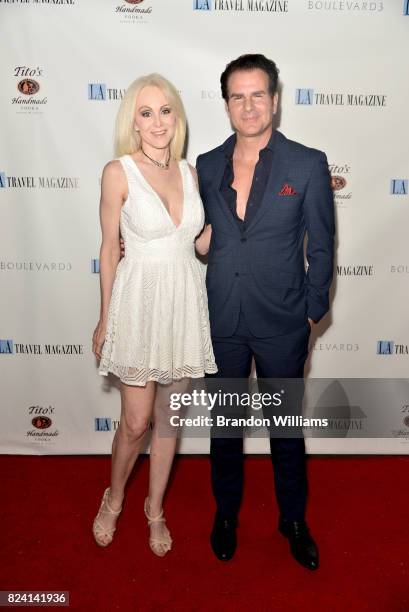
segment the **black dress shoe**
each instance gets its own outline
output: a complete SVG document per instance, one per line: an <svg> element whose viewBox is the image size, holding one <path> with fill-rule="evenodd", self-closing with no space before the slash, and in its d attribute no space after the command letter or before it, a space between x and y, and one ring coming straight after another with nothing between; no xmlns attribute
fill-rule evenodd
<svg viewBox="0 0 409 612"><path fill-rule="evenodd" d="M237 543L236 538L236 526L237 524L236 519L224 519L216 515L210 538L211 545L214 553L219 560L226 561L230 560L233 556L235 552Z"/></svg>
<svg viewBox="0 0 409 612"><path fill-rule="evenodd" d="M284 519L280 519L279 524L279 531L289 540L291 552L296 561L306 568L312 570L317 570L319 566L319 558L317 546L310 534L307 524L303 521L289 521Z"/></svg>

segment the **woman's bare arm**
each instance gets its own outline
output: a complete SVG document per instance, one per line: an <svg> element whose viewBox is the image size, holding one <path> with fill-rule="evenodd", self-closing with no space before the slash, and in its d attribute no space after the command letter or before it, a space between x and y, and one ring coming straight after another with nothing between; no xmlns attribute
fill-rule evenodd
<svg viewBox="0 0 409 612"><path fill-rule="evenodd" d="M100 215L100 220L102 232L102 241L100 251L100 284L101 296L100 317L92 337L92 350L97 358L101 359L103 345L105 340L109 306L116 269L120 258L119 237L119 224L121 208L127 196L127 187L125 175L119 161L112 161L107 164L103 171L101 186Z"/></svg>
<svg viewBox="0 0 409 612"><path fill-rule="evenodd" d="M120 259L119 238L119 223L121 208L126 197L127 188L125 175L119 161L111 161L105 167L103 171L101 187L100 214L100 220L102 232L102 241L100 251L100 280L101 296L100 319L105 322L107 319L110 299L117 266Z"/></svg>

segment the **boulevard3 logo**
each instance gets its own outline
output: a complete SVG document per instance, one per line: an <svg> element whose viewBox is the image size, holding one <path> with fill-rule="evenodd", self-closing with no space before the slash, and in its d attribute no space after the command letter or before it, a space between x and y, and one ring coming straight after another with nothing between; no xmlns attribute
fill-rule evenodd
<svg viewBox="0 0 409 612"><path fill-rule="evenodd" d="M16 79L16 94L11 98L11 103L16 109L17 114L42 114L44 108L48 101L47 96L43 95L41 78L43 77L43 68L39 67L17 66L14 69L14 76Z"/></svg>
<svg viewBox="0 0 409 612"><path fill-rule="evenodd" d="M72 270L72 266L71 262L58 262L36 261L10 261L0 260L0 272L4 271L15 272L69 272Z"/></svg>
<svg viewBox="0 0 409 612"><path fill-rule="evenodd" d="M218 100L218 101L223 99L222 95L220 90L209 89L211 90L201 90L200 96L202 101L203 100Z"/></svg>
<svg viewBox="0 0 409 612"><path fill-rule="evenodd" d="M373 93L359 93L349 92L345 93L335 92L317 92L313 89L307 88L297 88L295 94L295 104L305 106L326 106L361 107L386 107L387 96L385 94Z"/></svg>
<svg viewBox="0 0 409 612"><path fill-rule="evenodd" d="M271 13L288 12L288 0L193 0L193 10L209 11L213 10L218 11L243 12L269 12Z"/></svg>
<svg viewBox="0 0 409 612"><path fill-rule="evenodd" d="M409 265L401 264L394 264L390 266L390 273L393 274L409 274Z"/></svg>
<svg viewBox="0 0 409 612"><path fill-rule="evenodd" d="M145 0L124 0L121 5L117 5L115 8L116 15L119 16L120 23L136 23L140 24L148 22L148 18L152 12L152 8L149 2Z"/></svg>
<svg viewBox="0 0 409 612"><path fill-rule="evenodd" d="M384 11L384 6L383 2L376 1L354 0L308 0L307 5L308 10L325 11L350 12L363 13L368 12L372 13Z"/></svg>
<svg viewBox="0 0 409 612"><path fill-rule="evenodd" d="M310 345L309 350L328 352L356 352L360 350L358 343L347 343L343 342L339 343L338 342L334 343L330 342L317 342Z"/></svg>

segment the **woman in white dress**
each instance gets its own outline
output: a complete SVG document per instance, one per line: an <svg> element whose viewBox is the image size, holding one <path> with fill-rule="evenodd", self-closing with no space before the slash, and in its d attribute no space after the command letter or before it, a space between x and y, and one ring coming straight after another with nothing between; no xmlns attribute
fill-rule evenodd
<svg viewBox="0 0 409 612"><path fill-rule="evenodd" d="M150 529L150 547L155 554L163 557L171 548L172 540L163 515L162 503L175 453L176 436L160 436L157 429L161 416L154 399L159 386L217 372L210 336L206 291L200 263L195 256L195 246L199 253L207 252L211 231L210 225L204 229L204 213L197 187L195 171L182 156L185 142L186 120L182 102L175 87L160 75L154 74L137 79L129 86L119 109L116 125L116 159L108 163L103 170L101 189L100 217L102 232L100 259L101 306L99 321L93 335L93 352L100 360L99 373L106 376L110 371L120 379L121 397L121 417L113 442L110 486L105 491L93 527L94 538L101 547L112 543L117 519L122 509L125 486L140 451L144 436L151 421L153 425L151 442L149 490L144 508ZM125 257L120 259L119 233L125 242ZM167 418L165 409L161 418Z"/></svg>

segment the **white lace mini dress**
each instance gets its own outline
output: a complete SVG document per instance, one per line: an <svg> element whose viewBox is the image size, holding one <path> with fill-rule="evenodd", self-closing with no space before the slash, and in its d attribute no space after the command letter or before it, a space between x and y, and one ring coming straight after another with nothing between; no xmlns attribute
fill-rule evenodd
<svg viewBox="0 0 409 612"><path fill-rule="evenodd" d="M125 243L125 256L118 264L110 301L106 337L102 351L99 374L106 376L111 371L123 382L130 385L143 386L150 380L165 384L184 378L197 378L217 371L211 342L207 298L202 265L195 256L194 240L202 228L204 221L204 210L196 184L186 160L180 160L179 166L183 182L183 216L179 226L175 226L162 200L144 177L131 156L125 155L119 158L127 178L128 186L128 197L122 207L120 218L120 230Z"/></svg>

